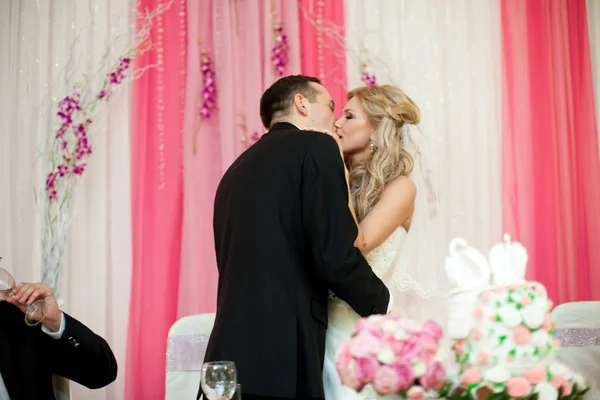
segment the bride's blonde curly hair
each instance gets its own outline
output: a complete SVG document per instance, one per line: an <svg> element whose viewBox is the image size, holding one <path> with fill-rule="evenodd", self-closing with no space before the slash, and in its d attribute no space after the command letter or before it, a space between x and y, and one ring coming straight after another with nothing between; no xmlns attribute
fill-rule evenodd
<svg viewBox="0 0 600 400"><path fill-rule="evenodd" d="M356 97L360 102L371 125L375 129L370 146L371 150L371 158L365 162L349 165L350 181L353 201L358 220L361 221L378 201L386 185L400 176L407 176L412 172L414 164L413 157L405 150L403 145L402 128L405 123L416 125L420 122L420 111L416 104L399 88L391 85L380 85L354 89L347 94L347 100Z"/></svg>

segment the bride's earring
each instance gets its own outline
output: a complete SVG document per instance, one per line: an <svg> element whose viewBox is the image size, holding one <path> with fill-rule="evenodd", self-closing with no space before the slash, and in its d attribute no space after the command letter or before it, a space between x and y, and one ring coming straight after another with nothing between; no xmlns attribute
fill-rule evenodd
<svg viewBox="0 0 600 400"><path fill-rule="evenodd" d="M371 138L370 141L370 151L372 155L375 151L375 146L373 141L372 140Z"/></svg>

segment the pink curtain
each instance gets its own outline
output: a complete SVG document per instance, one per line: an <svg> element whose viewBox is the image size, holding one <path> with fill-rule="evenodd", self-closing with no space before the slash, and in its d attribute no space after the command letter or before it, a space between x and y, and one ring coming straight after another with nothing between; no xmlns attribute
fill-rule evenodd
<svg viewBox="0 0 600 400"><path fill-rule="evenodd" d="M132 204L133 266L127 353L125 398L132 400L164 399L166 341L168 330L176 318L182 226L182 186L181 145L183 112L185 99L186 49L186 0L175 0L168 11L155 19L152 34L154 50L136 59L137 67L157 63L157 68L150 69L141 79L135 81L133 93L132 160ZM139 0L139 10L155 9L160 0Z"/></svg>
<svg viewBox="0 0 600 400"><path fill-rule="evenodd" d="M200 108L202 104L203 79L200 67L200 51L204 51L214 61L214 49L212 37L212 29L211 0L188 1L188 54L187 81L183 151L184 204L183 231L181 254L181 265L178 298L178 317L201 313L214 312L216 304L217 271L212 230L212 219L214 195L222 173L221 156L220 151L214 150L220 148L220 135L217 112L213 111L211 116L200 123ZM194 155L194 138L196 134L196 152Z"/></svg>
<svg viewBox="0 0 600 400"><path fill-rule="evenodd" d="M301 70L304 75L314 76L320 79L330 92L336 104L336 112L340 112L346 101L347 83L345 46L344 39L345 13L343 0L298 0L300 22Z"/></svg>
<svg viewBox="0 0 600 400"><path fill-rule="evenodd" d="M286 74L297 74L300 70L300 63L297 6L282 0L270 2L251 0L232 2L214 2L209 0L188 3L188 30L189 34L188 55L187 95L183 149L184 177L184 211L180 279L178 297L178 317L215 311L217 274L212 230L213 204L216 189L220 178L232 161L264 132L259 113L259 102L261 94L276 78L271 60L271 50L273 46L273 22L281 19L289 44L289 58L285 70ZM196 155L193 151L194 134L200 122L199 111L203 87L198 42L202 43L201 48L213 61L217 77L217 98L219 106L202 124L197 138Z"/></svg>
<svg viewBox="0 0 600 400"><path fill-rule="evenodd" d="M596 284L600 279L600 214L596 211L600 200L600 169L586 15L586 1L502 0L503 51L504 55L503 122L504 126L503 149L504 228L528 248L530 258L529 269L532 278L545 284L551 297L558 302L600 299L600 287Z"/></svg>

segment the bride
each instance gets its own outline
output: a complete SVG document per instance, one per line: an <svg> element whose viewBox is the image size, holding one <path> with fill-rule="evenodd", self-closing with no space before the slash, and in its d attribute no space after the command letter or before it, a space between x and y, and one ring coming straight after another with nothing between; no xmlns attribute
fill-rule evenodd
<svg viewBox="0 0 600 400"><path fill-rule="evenodd" d="M440 298L444 286L443 259L437 258L444 250L436 245L440 232L434 225L437 208L437 201L431 177L431 160L427 159L425 142L416 127L420 121L420 110L404 92L395 86L383 85L358 88L348 93L343 115L335 124L335 133L330 133L338 143L347 166L347 176L350 192L349 206L359 227L359 232L355 245L366 257L375 272L390 289L394 304L391 312L418 320L433 319L442 324L444 313ZM341 384L335 366L336 353L341 341L351 336L359 316L344 302L331 294L328 308L329 320L326 337L326 348L323 377L326 400L364 399L369 396L365 392L357 393Z"/></svg>

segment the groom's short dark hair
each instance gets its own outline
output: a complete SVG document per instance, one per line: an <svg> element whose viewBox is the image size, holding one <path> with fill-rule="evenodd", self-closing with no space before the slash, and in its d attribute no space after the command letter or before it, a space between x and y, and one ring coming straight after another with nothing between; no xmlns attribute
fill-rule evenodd
<svg viewBox="0 0 600 400"><path fill-rule="evenodd" d="M284 77L278 80L267 89L262 96L260 102L260 114L263 125L269 130L275 117L286 116L292 107L295 95L299 93L306 97L311 103L315 102L319 91L309 84L312 82L322 84L320 80L314 77L298 75Z"/></svg>

